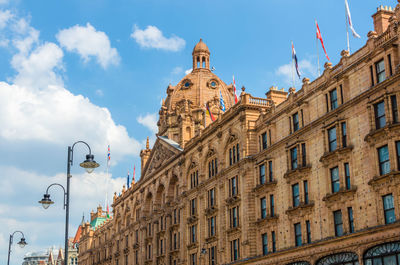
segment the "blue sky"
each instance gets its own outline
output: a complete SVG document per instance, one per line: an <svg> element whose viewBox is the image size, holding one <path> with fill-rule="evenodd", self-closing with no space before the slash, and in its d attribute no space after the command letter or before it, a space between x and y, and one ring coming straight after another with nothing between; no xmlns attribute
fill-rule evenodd
<svg viewBox="0 0 400 265"><path fill-rule="evenodd" d="M339 61L341 51L346 48L344 1L332 0L319 1L303 0L206 1L162 0L42 0L38 1L18 0L0 0L0 146L3 155L0 166L0 260L6 260L9 234L16 229L24 231L29 244L23 251L14 247L11 264L21 264L24 252L63 245L64 219L61 190L50 191L57 203L45 212L37 202L51 182L65 183L66 157L67 146L77 140L86 140L93 148L95 159L103 165L93 174L87 175L77 166L87 152L82 145L76 147L73 171L71 206L71 237L79 223L83 212L87 218L91 209L104 202L106 192L111 197L114 191L120 191L128 170L132 173L133 165L140 171L139 152L149 135L154 142L155 124L160 104L169 83L176 84L191 67L191 51L201 37L211 50L211 65L216 68L215 73L229 84L234 73L238 89L243 85L251 95L262 97L272 85L287 89L291 84L290 64L291 60L290 41L294 41L302 73L312 80L316 77L316 48L314 19L318 20L327 51L334 65ZM353 52L365 44L367 32L374 28L371 16L379 5L395 5L398 1L380 0L355 1L349 0L354 26L362 39L350 39ZM112 162L109 177L105 173L106 147L110 143ZM326 61L320 48L321 66Z"/></svg>

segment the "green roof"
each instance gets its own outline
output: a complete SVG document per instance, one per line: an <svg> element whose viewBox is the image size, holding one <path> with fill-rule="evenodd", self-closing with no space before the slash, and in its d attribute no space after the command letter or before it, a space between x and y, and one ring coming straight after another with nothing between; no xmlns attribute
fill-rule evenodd
<svg viewBox="0 0 400 265"><path fill-rule="evenodd" d="M90 223L91 227L95 229L106 221L107 218L105 217L98 217L96 218Z"/></svg>

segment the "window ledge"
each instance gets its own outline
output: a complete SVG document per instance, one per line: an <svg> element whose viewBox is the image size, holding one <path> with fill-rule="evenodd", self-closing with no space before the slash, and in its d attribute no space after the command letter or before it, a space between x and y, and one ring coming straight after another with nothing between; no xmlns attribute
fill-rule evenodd
<svg viewBox="0 0 400 265"><path fill-rule="evenodd" d="M139 248L139 244L138 243L134 243L136 244L133 244L133 249L138 249Z"/></svg>
<svg viewBox="0 0 400 265"><path fill-rule="evenodd" d="M187 248L190 249L188 250L193 249L198 247L198 243L196 242L192 243L191 243L187 245Z"/></svg>
<svg viewBox="0 0 400 265"><path fill-rule="evenodd" d="M271 187L276 186L277 182L276 180L272 180L274 181L270 181L263 183L265 184L259 184L254 188L253 189L254 192L257 192L262 191L268 187Z"/></svg>
<svg viewBox="0 0 400 265"><path fill-rule="evenodd" d="M214 207L216 206L212 206L206 209L205 210L205 215L208 216L212 215L219 210L217 209L219 208Z"/></svg>
<svg viewBox="0 0 400 265"><path fill-rule="evenodd" d="M368 184L374 187L375 187L385 182L392 181L400 177L400 171L392 171L388 173L383 175L375 176L368 182Z"/></svg>
<svg viewBox="0 0 400 265"><path fill-rule="evenodd" d="M208 237L204 240L208 243L209 243L213 242L218 240L216 239L218 239L216 235Z"/></svg>
<svg viewBox="0 0 400 265"><path fill-rule="evenodd" d="M120 251L119 250L114 253L114 257L119 257L120 255Z"/></svg>
<svg viewBox="0 0 400 265"><path fill-rule="evenodd" d="M400 123L390 123L392 124L388 124L381 128L372 130L365 136L364 141L370 143L377 139L382 138L382 137L386 139L387 138L392 136L386 132L390 131L389 130L395 129L399 129L400 127Z"/></svg>
<svg viewBox="0 0 400 265"><path fill-rule="evenodd" d="M190 224L195 223L198 219L197 215L193 215L187 218L187 223Z"/></svg>
<svg viewBox="0 0 400 265"><path fill-rule="evenodd" d="M160 230L157 232L158 233L156 234L161 236L165 234L166 230L164 229Z"/></svg>
<svg viewBox="0 0 400 265"><path fill-rule="evenodd" d="M286 214L291 215L295 215L302 212L307 210L313 207L314 205L314 201L309 201L308 205L303 202L301 202L299 206L295 207L290 207L286 210Z"/></svg>
<svg viewBox="0 0 400 265"><path fill-rule="evenodd" d="M264 218L260 218L255 221L255 224L258 225L262 225L270 221L275 221L279 219L279 215L275 214L277 215L272 216L268 215Z"/></svg>
<svg viewBox="0 0 400 265"><path fill-rule="evenodd" d="M147 242L151 242L153 238L153 236L146 236L145 241Z"/></svg>
<svg viewBox="0 0 400 265"><path fill-rule="evenodd" d="M124 254L128 254L129 252L129 247L125 247L123 251Z"/></svg>
<svg viewBox="0 0 400 265"><path fill-rule="evenodd" d="M311 170L312 166L311 164L308 164L304 166L299 166L299 167L293 170L289 170L285 173L283 177L289 181L293 176L297 176L302 173L305 172L307 172Z"/></svg>
<svg viewBox="0 0 400 265"><path fill-rule="evenodd" d="M158 259L156 260L160 260L165 258L165 254L160 254L159 255L158 254L156 258Z"/></svg>
<svg viewBox="0 0 400 265"><path fill-rule="evenodd" d="M226 199L227 206L228 205L232 205L240 201L240 197L239 195L235 195L233 196L232 196Z"/></svg>
<svg viewBox="0 0 400 265"><path fill-rule="evenodd" d="M330 152L326 152L321 156L319 161L324 163L324 165L328 164L324 162L328 162L326 161L330 160L333 158L337 158L339 155L348 153L349 152L353 150L354 146L350 144L351 145L349 145L345 147L338 148L335 150Z"/></svg>
<svg viewBox="0 0 400 265"><path fill-rule="evenodd" d="M175 249L172 249L168 252L172 255L176 253L179 253L179 247Z"/></svg>
<svg viewBox="0 0 400 265"><path fill-rule="evenodd" d="M330 193L324 196L323 201L328 202L336 202L342 198L343 197L353 196L354 194L357 190L357 186L353 186L353 185L349 188L351 189L346 189L340 188L340 190L339 191L334 193Z"/></svg>
<svg viewBox="0 0 400 265"><path fill-rule="evenodd" d="M229 234L232 234L236 232L240 232L241 230L240 226L236 226L238 227L229 228L226 232Z"/></svg>
<svg viewBox="0 0 400 265"><path fill-rule="evenodd" d="M153 260L151 259L145 259L144 263L147 264L151 264Z"/></svg>

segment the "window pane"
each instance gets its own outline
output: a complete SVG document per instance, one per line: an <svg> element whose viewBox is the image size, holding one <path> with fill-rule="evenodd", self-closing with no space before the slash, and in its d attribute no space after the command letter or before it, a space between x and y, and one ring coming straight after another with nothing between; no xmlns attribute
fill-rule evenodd
<svg viewBox="0 0 400 265"><path fill-rule="evenodd" d="M291 150L291 162L292 170L297 169L297 149L296 147L292 149Z"/></svg>
<svg viewBox="0 0 400 265"><path fill-rule="evenodd" d="M385 265L396 265L396 257L395 255L391 255L383 258L384 264Z"/></svg>
<svg viewBox="0 0 400 265"><path fill-rule="evenodd" d="M260 166L259 165L259 170L260 184L264 184L265 182L265 166L264 164Z"/></svg>
<svg viewBox="0 0 400 265"><path fill-rule="evenodd" d="M386 124L385 112L385 108L384 101L375 104L375 116L376 128L378 129L384 127Z"/></svg>
<svg viewBox="0 0 400 265"><path fill-rule="evenodd" d="M339 192L340 188L339 176L338 167L337 167L330 169L331 177L332 193Z"/></svg>
<svg viewBox="0 0 400 265"><path fill-rule="evenodd" d="M333 110L337 108L338 107L337 98L337 92L335 88L334 90L330 91L331 108Z"/></svg>
<svg viewBox="0 0 400 265"><path fill-rule="evenodd" d="M299 122L298 113L295 113L295 115L294 113L292 117L293 121L293 127L294 131L297 131L299 128Z"/></svg>
<svg viewBox="0 0 400 265"><path fill-rule="evenodd" d="M328 130L329 147L329 151L333 151L336 150L337 146L336 135L336 127L334 127Z"/></svg>
<svg viewBox="0 0 400 265"><path fill-rule="evenodd" d="M400 172L400 141L397 141L396 143L397 159L397 163L398 169Z"/></svg>
<svg viewBox="0 0 400 265"><path fill-rule="evenodd" d="M298 184L294 184L293 186L292 184L292 189L293 203L293 207L295 207L299 206L300 201L299 200L299 186Z"/></svg>
<svg viewBox="0 0 400 265"><path fill-rule="evenodd" d="M387 145L380 148L378 148L378 152L380 169L380 174L382 175L386 174L390 172L390 168L389 155L388 147Z"/></svg>

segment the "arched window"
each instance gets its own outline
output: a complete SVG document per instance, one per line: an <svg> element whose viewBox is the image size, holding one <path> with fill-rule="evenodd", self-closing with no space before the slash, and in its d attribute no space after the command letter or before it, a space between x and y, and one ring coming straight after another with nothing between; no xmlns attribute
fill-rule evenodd
<svg viewBox="0 0 400 265"><path fill-rule="evenodd" d="M359 264L358 259L358 255L354 253L350 252L341 252L343 253L339 253L327 256L320 259L316 264L317 265L357 265Z"/></svg>
<svg viewBox="0 0 400 265"><path fill-rule="evenodd" d="M389 242L391 243L387 243L373 247L366 251L364 255L364 264L369 265L399 265L400 263L400 242Z"/></svg>
<svg viewBox="0 0 400 265"><path fill-rule="evenodd" d="M286 265L310 265L310 263L305 261L298 261L300 262L296 262L288 264Z"/></svg>

